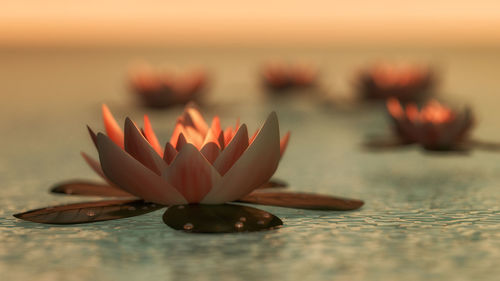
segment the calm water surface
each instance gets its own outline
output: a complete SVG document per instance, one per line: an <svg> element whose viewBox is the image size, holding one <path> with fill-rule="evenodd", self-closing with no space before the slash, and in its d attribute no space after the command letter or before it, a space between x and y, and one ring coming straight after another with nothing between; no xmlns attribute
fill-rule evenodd
<svg viewBox="0 0 500 281"><path fill-rule="evenodd" d="M378 152L365 151L360 145L367 135L389 133L386 117L381 104L356 104L352 102L352 73L363 63L383 58L407 59L432 63L442 71L440 90L443 98L472 105L478 117L474 138L500 141L500 102L500 52L490 49L466 50L425 50L324 48L315 50L211 49L0 50L0 126L2 130L0 156L0 280L134 280L152 278L166 280L498 280L500 270L500 152L475 150L468 154L429 154L415 147ZM238 115L252 130L260 126L271 109L278 112L281 130L292 130L291 143L275 177L289 181L293 190L330 194L364 199L367 203L361 210L350 212L319 212L270 207L260 207L281 217L285 225L280 230L260 233L225 235L193 235L176 232L161 223L162 210L138 217L77 226L49 226L20 221L12 217L13 213L39 207L95 199L48 195L48 188L59 181L76 178L98 179L80 158L80 150L96 154L85 128L86 123L101 131L100 104L107 103L120 121L128 115L139 122L145 112L150 114L154 126L163 141L167 140L176 116L183 108L149 112L136 106L124 80L130 62L140 58L182 67L203 64L211 71L213 80L204 111L209 118L218 113L229 125ZM318 63L322 70L323 89L335 103L302 99L293 101L266 101L256 76L260 62L271 57L297 58Z"/></svg>

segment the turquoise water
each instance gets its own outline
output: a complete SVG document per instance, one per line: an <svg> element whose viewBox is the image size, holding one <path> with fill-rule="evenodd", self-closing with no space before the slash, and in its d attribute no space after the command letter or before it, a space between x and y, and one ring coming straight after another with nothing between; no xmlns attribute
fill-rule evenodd
<svg viewBox="0 0 500 281"><path fill-rule="evenodd" d="M478 123L473 133L475 138L500 141L499 119L500 85L497 80L500 70L500 57L497 51L484 49L474 50L346 49L339 48L310 50L191 49L103 50L1 50L0 55L0 92L4 101L0 104L0 123L2 130L0 157L0 280L132 280L151 278L166 280L386 280L497 280L500 273L500 152L475 150L466 155L426 153L416 147L374 152L364 150L361 145L367 135L389 133L383 106L375 104L356 104L350 101L352 72L362 63L383 57L422 60L438 65L444 74L440 88L444 98L470 103L478 116ZM46 190L55 183L72 178L98 179L80 158L79 151L95 153L85 127L86 123L100 131L100 104L106 102L121 121L128 115L140 123L143 113L148 113L160 138L166 141L176 116L182 109L149 112L135 106L124 82L127 65L136 57L184 66L203 63L212 71L213 81L204 111L208 117L219 114L227 125L239 116L252 130L261 125L269 111L277 110L282 131L292 130L291 143L276 175L290 183L290 189L364 199L366 203L362 210L350 212L319 212L260 206L283 219L284 227L279 230L259 233L218 235L194 235L177 232L163 225L160 211L133 218L75 226L48 226L21 221L11 217L13 213L39 207L95 199L50 195ZM256 80L258 64L267 57L297 57L319 63L322 68L323 88L335 102L300 100L267 102Z"/></svg>

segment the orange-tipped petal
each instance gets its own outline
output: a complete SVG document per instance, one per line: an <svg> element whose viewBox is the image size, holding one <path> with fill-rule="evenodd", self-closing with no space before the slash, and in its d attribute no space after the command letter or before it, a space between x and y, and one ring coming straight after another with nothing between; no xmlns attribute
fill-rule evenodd
<svg viewBox="0 0 500 281"><path fill-rule="evenodd" d="M128 118L126 118L125 125L125 150L132 156L141 163L150 169L158 175L161 175L161 171L165 168L166 165L162 158L156 153L149 143L144 137L134 123Z"/></svg>
<svg viewBox="0 0 500 281"><path fill-rule="evenodd" d="M190 117L193 124L197 131L203 135L207 134L208 126L203 117L199 111L193 103L191 103L187 105L185 109L185 113Z"/></svg>
<svg viewBox="0 0 500 281"><path fill-rule="evenodd" d="M404 116L404 111L400 103L397 99L393 98L387 99L386 106L390 114L393 118L400 118Z"/></svg>
<svg viewBox="0 0 500 281"><path fill-rule="evenodd" d="M249 140L249 144L253 143L254 140L260 131L260 128L258 131L257 129Z"/></svg>
<svg viewBox="0 0 500 281"><path fill-rule="evenodd" d="M102 115L105 128L107 134L112 141L123 149L124 147L124 136L123 132L110 111L108 107L104 104L102 106Z"/></svg>
<svg viewBox="0 0 500 281"><path fill-rule="evenodd" d="M406 113L408 120L412 121L410 122L415 122L419 121L420 117L419 111L417 105L413 103L411 103L406 106Z"/></svg>
<svg viewBox="0 0 500 281"><path fill-rule="evenodd" d="M248 135L247 128L245 124L243 124L238 131L233 139L221 153L218 157L213 164L216 170L223 176L232 166L239 158L247 148L249 144L248 141Z"/></svg>
<svg viewBox="0 0 500 281"><path fill-rule="evenodd" d="M280 156L282 157L286 149L290 138L291 132L287 132L285 136L281 139L280 144Z"/></svg>
<svg viewBox="0 0 500 281"><path fill-rule="evenodd" d="M222 130L221 127L220 122L220 118L217 116L215 116L212 121L212 123L210 129L207 134L211 132L210 131L215 135L218 136Z"/></svg>
<svg viewBox="0 0 500 281"><path fill-rule="evenodd" d="M220 180L220 176L207 160L201 154L193 144L186 143L166 171L163 176L169 184L178 190L189 203L199 203L211 189L214 184Z"/></svg>
<svg viewBox="0 0 500 281"><path fill-rule="evenodd" d="M218 136L220 136L220 131L217 133L216 133L212 130L208 130L208 132L204 139L202 147L209 143L213 143L217 145L217 147L220 147L218 139Z"/></svg>
<svg viewBox="0 0 500 281"><path fill-rule="evenodd" d="M149 169L136 160L107 137L103 134L99 133L97 137L98 150L102 169L107 178L111 180L114 184L130 193L148 201L166 205L186 204L187 202L180 193L161 177L157 175Z"/></svg>
<svg viewBox="0 0 500 281"><path fill-rule="evenodd" d="M237 131L239 129L240 125L240 118L238 117L235 125L235 129L233 130Z"/></svg>
<svg viewBox="0 0 500 281"><path fill-rule="evenodd" d="M162 156L163 158L163 151L161 146L152 127L148 116L144 114L144 135L148 141L161 158Z"/></svg>
<svg viewBox="0 0 500 281"><path fill-rule="evenodd" d="M221 180L203 200L202 203L211 204L217 204L236 200L251 192L269 180L276 170L280 159L280 144L278 120L275 111L268 118L252 144L246 150L243 154L222 178Z"/></svg>
<svg viewBox="0 0 500 281"><path fill-rule="evenodd" d="M227 127L224 131L224 141L226 147L230 142L234 136L234 132L232 127Z"/></svg>
<svg viewBox="0 0 500 281"><path fill-rule="evenodd" d="M191 143L194 145L199 149L202 147L204 139L204 135L200 134L197 130L192 127L184 127L183 133L186 138L187 142Z"/></svg>
<svg viewBox="0 0 500 281"><path fill-rule="evenodd" d="M168 142L165 146L164 154L163 158L165 162L169 165L170 165L173 160L176 156L177 154L177 150L169 143Z"/></svg>

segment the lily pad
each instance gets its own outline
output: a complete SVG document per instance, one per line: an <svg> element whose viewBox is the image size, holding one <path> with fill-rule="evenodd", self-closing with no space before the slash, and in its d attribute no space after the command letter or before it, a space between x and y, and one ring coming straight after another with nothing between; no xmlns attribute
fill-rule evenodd
<svg viewBox="0 0 500 281"><path fill-rule="evenodd" d="M165 206L147 202L140 200L106 200L108 201L87 202L56 206L38 209L22 213L15 214L14 217L25 220L39 223L50 224L76 224L112 220L136 216L148 213L159 209Z"/></svg>
<svg viewBox="0 0 500 281"><path fill-rule="evenodd" d="M254 192L237 201L241 202L264 205L314 210L328 210L345 211L357 209L364 205L363 201L355 199L349 199L345 198L314 194L305 193L283 192Z"/></svg>
<svg viewBox="0 0 500 281"><path fill-rule="evenodd" d="M63 194L70 195L93 196L118 197L135 197L127 192L123 190L113 186L106 184L96 183L88 181L78 180L72 180L74 181L69 181L58 184L49 190L53 193Z"/></svg>
<svg viewBox="0 0 500 281"><path fill-rule="evenodd" d="M268 188L284 188L288 187L288 183L282 180L276 179L271 179L266 183L259 187L259 188L263 189Z"/></svg>
<svg viewBox="0 0 500 281"><path fill-rule="evenodd" d="M376 150L392 149L393 148L404 147L413 144L413 142L408 141L404 141L399 138L391 136L382 137L378 136L380 137L371 137L366 140L363 144L363 145L365 149Z"/></svg>
<svg viewBox="0 0 500 281"><path fill-rule="evenodd" d="M174 229L194 233L223 233L246 232L250 232L275 229L282 226L283 222L277 217L265 211L251 207L233 204L210 205L198 204L193 204L189 205L180 205L168 207L163 216L163 222Z"/></svg>

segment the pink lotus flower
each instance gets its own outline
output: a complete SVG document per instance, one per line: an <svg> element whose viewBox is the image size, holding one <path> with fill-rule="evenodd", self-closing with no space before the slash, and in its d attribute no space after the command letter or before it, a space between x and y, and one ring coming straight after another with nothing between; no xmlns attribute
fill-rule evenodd
<svg viewBox="0 0 500 281"><path fill-rule="evenodd" d="M205 88L207 83L207 75L205 71L199 70L195 70L182 74L174 75L170 73L155 71L147 66L143 66L132 71L130 75L130 80L133 91L137 94L144 105L150 107L159 108L182 104L186 104L191 101L197 101Z"/></svg>
<svg viewBox="0 0 500 281"><path fill-rule="evenodd" d="M277 63L269 63L263 67L262 74L263 81L265 86L272 90L277 91L290 89L297 88L302 88L314 86L316 82L317 78L317 71L314 67L310 66L302 65L289 65Z"/></svg>
<svg viewBox="0 0 500 281"><path fill-rule="evenodd" d="M127 117L124 132L120 128L107 107L103 105L103 117L107 135L100 133L96 135L89 129L99 153L100 164L87 155L82 154L92 168L111 183L129 193L150 202L166 205L172 205L192 203L217 204L236 200L248 194L268 181L275 171L289 140L290 132L280 140L277 116L274 112L270 114L262 128L249 138L246 125L237 123L234 127L221 128L219 118L215 117L209 127L196 107L188 105L178 120L170 140L163 148L160 144L146 115L144 119L144 127L142 131Z"/></svg>
<svg viewBox="0 0 500 281"><path fill-rule="evenodd" d="M419 110L416 104L410 103L404 109L401 104L397 99L392 98L387 101L387 109L394 122L396 133L402 141L409 143L419 143L427 149L434 150L446 150L455 148L464 141L473 125L474 121L471 111L468 107L463 112L458 112L442 105L433 99Z"/></svg>
<svg viewBox="0 0 500 281"><path fill-rule="evenodd" d="M365 99L386 99L392 97L402 100L418 100L425 96L431 90L435 83L435 74L427 67L404 65L396 65L378 64L360 72L358 85L360 93Z"/></svg>

